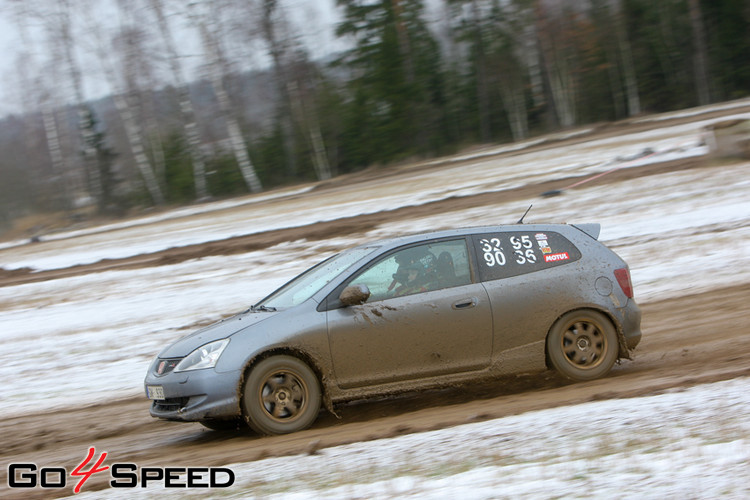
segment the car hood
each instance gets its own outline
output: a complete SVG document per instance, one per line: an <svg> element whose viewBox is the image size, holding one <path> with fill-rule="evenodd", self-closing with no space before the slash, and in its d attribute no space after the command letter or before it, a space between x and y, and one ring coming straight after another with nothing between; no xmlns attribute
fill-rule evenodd
<svg viewBox="0 0 750 500"><path fill-rule="evenodd" d="M199 347L213 341L229 337L240 331L252 326L279 313L276 312L250 312L237 315L196 331L178 340L160 352L158 357L163 358L180 358L186 356Z"/></svg>

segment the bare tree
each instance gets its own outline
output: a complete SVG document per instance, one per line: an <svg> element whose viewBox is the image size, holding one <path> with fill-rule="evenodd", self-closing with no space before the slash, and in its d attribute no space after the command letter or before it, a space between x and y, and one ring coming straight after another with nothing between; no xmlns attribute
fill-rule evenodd
<svg viewBox="0 0 750 500"><path fill-rule="evenodd" d="M564 127L572 127L576 122L576 84L574 76L575 50L571 36L575 28L569 23L570 19L564 11L553 12L552 8L540 0L536 0L535 10L536 18L536 29L545 69L554 107L560 124Z"/></svg>
<svg viewBox="0 0 750 500"><path fill-rule="evenodd" d="M262 32L272 59L277 88L281 89L282 108L285 112L282 117L282 128L284 132L287 157L294 157L292 131L289 123L292 119L297 122L310 143L312 161L318 179L322 180L329 179L332 175L329 160L320 128L320 122L314 107L310 103L310 93L306 91L307 87L306 82L312 81L308 67L308 62L304 51L292 37L288 20L279 7L277 0L263 0L262 11Z"/></svg>
<svg viewBox="0 0 750 500"><path fill-rule="evenodd" d="M487 21L479 0L447 0L450 10L448 14L452 19L454 37L469 48L465 49L474 57L469 57L472 63L475 76L474 86L476 94L476 108L478 123L478 133L480 142L489 142L492 136L491 123L490 89L491 85L489 70L489 49L486 33L488 29L484 26Z"/></svg>
<svg viewBox="0 0 750 500"><path fill-rule="evenodd" d="M513 139L517 141L527 138L529 133L528 120L528 111L526 105L526 81L524 77L525 73L526 49L523 38L525 26L522 11L517 9L512 5L508 5L504 8L498 4L497 9L503 15L499 16L503 21L503 33L500 38L501 46L498 52L501 77L500 84L500 91L504 106L507 112Z"/></svg>
<svg viewBox="0 0 750 500"><path fill-rule="evenodd" d="M303 78L293 79L287 83L287 90L296 116L301 125L307 132L308 139L312 150L312 159L317 178L320 180L326 180L332 178L332 173L320 127L319 119L315 107L309 104L310 99L305 87L301 84L308 79Z"/></svg>
<svg viewBox="0 0 750 500"><path fill-rule="evenodd" d="M295 175L297 167L295 148L295 139L291 104L288 95L287 78L284 59L288 49L284 43L277 37L277 25L281 22L276 19L278 12L278 0L261 0L261 30L272 59L275 85L278 90L278 106L281 112L279 119L282 135L288 174ZM251 31L247 33L251 37L255 35Z"/></svg>
<svg viewBox="0 0 750 500"><path fill-rule="evenodd" d="M201 142L199 136L195 113L190 96L179 54L177 52L173 34L164 12L163 0L148 0L158 23L160 34L166 50L173 82L177 91L184 130L192 162L196 198L199 200L206 199L209 195L206 179L205 168L205 162L200 147Z"/></svg>
<svg viewBox="0 0 750 500"><path fill-rule="evenodd" d="M137 19L133 3L129 0L116 0L120 16L120 27L113 39L113 56L119 56L116 66L122 75L123 87L129 105L140 123L144 141L148 141L156 175L162 182L166 181L165 157L156 112L155 91L160 85L156 78L151 55L156 51L149 47L149 34L144 28L144 24Z"/></svg>
<svg viewBox="0 0 750 500"><path fill-rule="evenodd" d="M217 6L212 0L208 2L196 3L190 3L190 16L193 22L197 25L208 57L209 79L217 99L221 114L227 125L227 130L232 150L248 189L253 193L262 191L262 184L256 173L248 154L246 143L237 120L234 116L232 104L228 93L225 87L225 76L229 74L229 63L226 57L218 34L209 25L215 18L211 13L211 9ZM204 12L197 11L202 7Z"/></svg>
<svg viewBox="0 0 750 500"><path fill-rule="evenodd" d="M72 9L69 0L61 0L54 5L56 9L52 28L54 32L50 42L55 52L59 46L62 51L61 58L65 63L70 81L73 88L73 97L78 116L78 139L76 143L83 155L78 157L83 164L79 166L86 174L89 192L96 201L100 200L102 193L101 180L98 170L94 164L95 153L90 146L91 140L91 132L87 125L90 121L91 111L85 101L82 76L80 66L75 56L75 45L71 15Z"/></svg>
<svg viewBox="0 0 750 500"><path fill-rule="evenodd" d="M153 203L160 205L165 203L165 198L144 148L142 134L143 132L134 110L128 102L125 90L118 80L117 73L107 50L110 45L101 32L101 27L91 19L91 9L86 9L85 14L88 30L95 44L93 48L102 67L106 79L112 91L112 96L125 130L127 140L135 163L142 177Z"/></svg>
<svg viewBox="0 0 750 500"><path fill-rule="evenodd" d="M543 75L539 44L539 38L536 32L536 26L534 22L525 22L525 27L522 37L523 42L522 47L525 65L527 67L531 86L531 93L534 106L540 109L544 108L547 104L546 97L544 90ZM525 16L533 16L530 9L525 12Z"/></svg>
<svg viewBox="0 0 750 500"><path fill-rule="evenodd" d="M628 112L629 116L634 116L641 113L641 105L637 79L630 41L623 23L623 17L621 7L618 7L618 11L616 14L615 26L621 59L624 78L626 95L628 106Z"/></svg>
<svg viewBox="0 0 750 500"><path fill-rule="evenodd" d="M29 32L29 25L36 20L42 19L46 28L48 44L53 56L50 65L59 59L58 47L55 18L43 18L39 11L32 10L37 6L21 0L13 0L11 4L17 28L19 32L21 52L18 59L18 77L22 87L21 100L27 132L25 135L27 156L31 156L35 148L33 143L32 122L38 110L41 114L43 127L46 138L46 144L54 176L61 180L64 204L68 209L73 206L73 196L71 182L60 138L60 129L55 111L59 104L49 84L47 77L55 72L48 70L43 72L38 59L34 55L35 44ZM32 185L40 196L44 196L41 186L47 179L41 173L42 169L39 162L29 162L29 168L37 175L31 175Z"/></svg>

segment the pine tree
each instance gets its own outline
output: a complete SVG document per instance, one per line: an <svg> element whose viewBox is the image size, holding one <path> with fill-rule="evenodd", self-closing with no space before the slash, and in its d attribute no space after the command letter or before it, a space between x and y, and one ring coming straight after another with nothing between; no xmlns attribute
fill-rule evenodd
<svg viewBox="0 0 750 500"><path fill-rule="evenodd" d="M343 21L337 26L337 35L352 37L356 46L341 59L351 69L349 120L349 154L361 161L369 162L386 161L403 156L428 153L440 123L441 118L437 105L440 101L441 85L440 54L437 44L422 18L423 6L421 0L385 0L364 4L356 0L338 0L337 4L343 9Z"/></svg>

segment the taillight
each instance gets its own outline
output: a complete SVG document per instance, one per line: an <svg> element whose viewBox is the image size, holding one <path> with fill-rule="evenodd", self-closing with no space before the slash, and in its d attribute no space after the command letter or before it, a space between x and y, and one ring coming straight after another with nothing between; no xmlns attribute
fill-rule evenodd
<svg viewBox="0 0 750 500"><path fill-rule="evenodd" d="M615 269L614 274L617 280L617 281L625 295L629 298L633 298L633 290L631 278L628 268Z"/></svg>

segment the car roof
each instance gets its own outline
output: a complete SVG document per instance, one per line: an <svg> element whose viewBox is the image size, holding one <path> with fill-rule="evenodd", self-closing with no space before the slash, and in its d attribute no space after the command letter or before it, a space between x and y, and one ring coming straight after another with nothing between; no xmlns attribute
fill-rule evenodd
<svg viewBox="0 0 750 500"><path fill-rule="evenodd" d="M546 223L542 224L509 224L486 226L467 227L463 228L416 233L392 238L384 239L363 244L357 247L381 247L381 249L394 248L413 243L419 243L425 241L450 238L482 233L517 231L558 231L571 227L577 228L587 234L594 239L598 239L600 228L600 224L580 224L572 225L560 223Z"/></svg>

